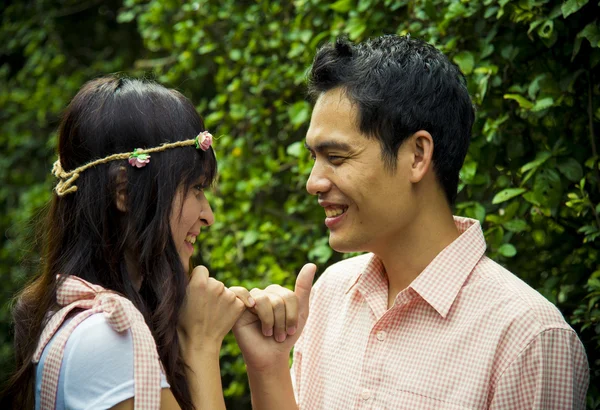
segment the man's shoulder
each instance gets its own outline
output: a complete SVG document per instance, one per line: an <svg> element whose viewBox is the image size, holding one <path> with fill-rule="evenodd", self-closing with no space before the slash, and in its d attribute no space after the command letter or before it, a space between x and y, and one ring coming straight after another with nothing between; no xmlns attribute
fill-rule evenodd
<svg viewBox="0 0 600 410"><path fill-rule="evenodd" d="M524 281L515 274L496 262L487 257L483 257L476 267L475 270L483 281L484 286L489 286L493 288L492 291L493 297L496 298L504 304L513 317L527 318L538 325L540 330L552 328L556 328L571 329L565 320L558 308L539 292Z"/></svg>
<svg viewBox="0 0 600 410"><path fill-rule="evenodd" d="M359 276L364 270L369 263L373 255L371 252L353 257L337 262L330 266L322 273L317 282L318 287L324 290L339 289L347 290L347 289Z"/></svg>

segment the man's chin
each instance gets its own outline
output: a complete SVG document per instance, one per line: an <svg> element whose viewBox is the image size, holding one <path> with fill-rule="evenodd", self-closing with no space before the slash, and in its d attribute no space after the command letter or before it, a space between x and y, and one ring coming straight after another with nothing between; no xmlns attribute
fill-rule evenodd
<svg viewBox="0 0 600 410"><path fill-rule="evenodd" d="M364 250L362 244L357 243L357 241L348 240L348 238L344 238L337 234L330 233L329 240L329 244L331 248L335 251L340 253L363 252Z"/></svg>

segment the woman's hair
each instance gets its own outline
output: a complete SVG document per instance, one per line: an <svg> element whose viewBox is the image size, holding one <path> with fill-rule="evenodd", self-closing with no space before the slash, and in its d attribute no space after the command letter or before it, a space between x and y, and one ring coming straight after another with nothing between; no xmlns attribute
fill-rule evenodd
<svg viewBox="0 0 600 410"><path fill-rule="evenodd" d="M77 191L62 197L54 195L46 222L42 274L20 293L13 311L17 370L9 382L2 396L9 397L13 408L33 408L35 375L32 360L48 312L56 309L56 274L73 275L126 296L142 313L155 338L158 351L173 393L182 408L193 408L184 370L185 364L180 356L177 329L179 311L186 292L187 276L173 240L169 223L173 200L181 187L186 192L202 177L206 186L213 183L218 168L212 148L205 152L189 146L153 153L149 164L141 169L133 167L126 160L114 161L91 168L81 173L76 182ZM109 76L90 81L84 85L66 109L59 128L58 152L62 166L67 172L93 160L117 153L130 152L137 148L150 148L169 142L191 139L204 130L204 123L191 102L180 93L150 81ZM117 176L126 169L126 213L117 209L115 200ZM132 255L139 275L143 278L141 289L135 289L125 263L125 252Z"/></svg>

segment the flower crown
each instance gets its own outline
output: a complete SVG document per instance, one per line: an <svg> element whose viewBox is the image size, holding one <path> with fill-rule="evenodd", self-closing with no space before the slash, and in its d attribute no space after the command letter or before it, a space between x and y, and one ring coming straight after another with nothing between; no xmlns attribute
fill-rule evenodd
<svg viewBox="0 0 600 410"><path fill-rule="evenodd" d="M213 136L207 131L203 131L192 139L163 144L157 147L146 149L135 148L133 152L125 153L113 154L101 159L95 160L68 172L63 170L59 157L53 165L52 172L55 177L59 180L55 188L55 191L59 197L77 191L77 187L74 183L82 172L97 165L107 163L111 161L127 159L130 165L137 168L141 168L147 165L150 161L150 153L158 152L173 148L193 145L198 149L206 151L211 147L213 140Z"/></svg>

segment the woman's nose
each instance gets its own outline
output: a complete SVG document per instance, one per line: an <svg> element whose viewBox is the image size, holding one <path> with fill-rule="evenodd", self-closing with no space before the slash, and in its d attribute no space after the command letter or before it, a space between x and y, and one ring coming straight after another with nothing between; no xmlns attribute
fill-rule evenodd
<svg viewBox="0 0 600 410"><path fill-rule="evenodd" d="M212 225L214 223L215 217L214 219L214 214L211 207L209 202L205 198L205 203L203 204L202 209L200 215L200 219L203 224L203 225L208 226Z"/></svg>

